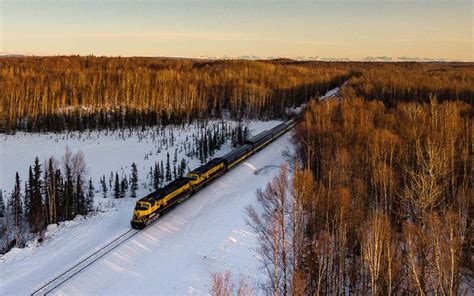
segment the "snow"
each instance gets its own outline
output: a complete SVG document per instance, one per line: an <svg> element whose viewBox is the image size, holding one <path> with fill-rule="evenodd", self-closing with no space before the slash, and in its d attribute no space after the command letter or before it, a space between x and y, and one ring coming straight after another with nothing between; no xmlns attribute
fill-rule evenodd
<svg viewBox="0 0 474 296"><path fill-rule="evenodd" d="M346 86L347 82L346 80L340 87L337 87L328 91L325 95L320 97L319 100L325 100L329 99L333 97L338 98L340 98L340 92L343 87Z"/></svg>
<svg viewBox="0 0 474 296"><path fill-rule="evenodd" d="M333 96L339 92L341 88L337 87L333 89L328 91L325 95L320 97L320 100L325 100Z"/></svg>
<svg viewBox="0 0 474 296"><path fill-rule="evenodd" d="M157 294L161 295L208 294L210 286L210 273L229 270L238 277L246 277L254 286L264 278L255 250L257 241L245 221L245 206L256 205L255 191L265 186L278 172L278 168L292 149L289 134L285 135L214 182L104 257L54 291L55 295L76 295ZM0 258L0 290L2 295L19 294L28 294L69 267L129 229L129 222L136 199L126 198L113 201L117 204L107 211L88 218L80 217L56 226L49 226L42 244L32 243L25 249L14 249ZM151 143L142 143L132 139L124 140L102 136L94 141L74 139L70 141L60 141L52 147L48 136L22 134L3 139L1 153L2 173L13 180L14 171L31 164L36 154L42 159L54 155L59 160L67 144L75 151L79 148L84 152L89 169L89 175L95 178L129 165L135 160L143 178L145 174L140 168L147 167L162 156L162 152L145 161L142 156L149 151ZM250 130L253 134L275 126L278 122L250 123ZM228 145L217 154L222 154L229 150ZM140 188L139 197L149 189ZM2 189L7 184L2 180Z"/></svg>
<svg viewBox="0 0 474 296"><path fill-rule="evenodd" d="M111 171L122 171L128 175L131 171L132 162L136 163L139 175L139 182L145 182L147 173L155 161L166 160L166 155L168 151L172 160L175 149L186 142L186 136L191 139L192 134L198 132L198 128L194 125L187 125L183 127L169 126L164 130L168 135L172 130L176 139L175 145L159 151L157 141L163 137L154 135L155 128L149 128L140 134L148 134L146 138L140 138L135 131L129 136L129 130L117 131L85 132L81 134L77 132L56 134L52 133L39 134L19 132L14 135L0 135L0 189L4 191L4 198L13 190L15 172L19 172L22 182L26 180L29 166L33 164L36 156L38 156L41 164L53 155L60 162L68 145L73 152L80 150L84 153L87 166L87 174L85 180L92 176L95 188L99 190L99 179L104 175L108 179ZM263 122L251 121L248 124L250 133L255 134L277 125L281 121L267 121ZM230 143L226 143L214 157L224 154L231 150ZM188 167L193 168L201 165L198 159L192 159ZM178 162L184 157L183 153L179 153ZM235 127L236 122L227 122ZM220 121L215 121L208 124L216 123ZM145 155L150 156L145 160Z"/></svg>

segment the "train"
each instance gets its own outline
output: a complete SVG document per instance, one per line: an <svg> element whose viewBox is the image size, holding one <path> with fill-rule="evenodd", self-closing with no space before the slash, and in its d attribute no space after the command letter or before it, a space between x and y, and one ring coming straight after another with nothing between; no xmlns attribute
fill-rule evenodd
<svg viewBox="0 0 474 296"><path fill-rule="evenodd" d="M157 190L138 200L137 201L133 213L133 217L131 221L131 227L135 229L142 229L157 219L166 211L187 199L212 181L221 176L238 164L263 148L293 127L296 123L296 119L292 118L284 122L269 130L264 131L246 140L244 144L234 149L221 157L215 158L203 165L189 172L186 177L181 177L171 182L162 188Z"/></svg>

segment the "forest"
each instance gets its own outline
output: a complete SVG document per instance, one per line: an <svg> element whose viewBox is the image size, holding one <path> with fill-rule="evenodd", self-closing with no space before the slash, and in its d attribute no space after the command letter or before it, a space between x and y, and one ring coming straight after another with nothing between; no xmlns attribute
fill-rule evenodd
<svg viewBox="0 0 474 296"><path fill-rule="evenodd" d="M248 207L248 222L259 239L259 252L268 280L260 287L269 294L280 295L468 295L472 288L472 263L473 167L473 84L466 84L473 79L471 67L457 72L448 66L445 72L448 76L437 78L421 76L419 71L404 71L411 68L431 68L439 65L368 65L343 88L343 98L309 103L295 131L293 140L296 147L294 168L282 167L279 176L256 194L262 210ZM217 295L227 287L242 287L232 283L226 274L213 276L213 293ZM453 85L442 82L455 78Z"/></svg>
<svg viewBox="0 0 474 296"><path fill-rule="evenodd" d="M345 64L303 63L293 63L286 61L262 61L226 60L219 61L154 58L121 58L65 56L61 57L29 57L0 59L0 132L12 132L16 130L33 131L53 131L114 128L188 122L194 119L220 118L229 115L232 119L251 118L270 118L283 116L286 107L294 107L337 86L349 78Z"/></svg>
<svg viewBox="0 0 474 296"><path fill-rule="evenodd" d="M474 66L470 63L385 63L296 61L285 59L256 61L236 60L208 60L132 57L58 56L54 57L13 57L0 59L0 132L12 133L17 130L33 132L135 127L188 122L193 120L229 117L233 119L252 118L264 119L284 117L286 108L298 106L312 98L316 98L329 90L346 82L345 92L349 96L359 96L371 100L382 100L388 107L404 101L428 102L430 95L436 95L439 101L450 100L471 101L474 94Z"/></svg>

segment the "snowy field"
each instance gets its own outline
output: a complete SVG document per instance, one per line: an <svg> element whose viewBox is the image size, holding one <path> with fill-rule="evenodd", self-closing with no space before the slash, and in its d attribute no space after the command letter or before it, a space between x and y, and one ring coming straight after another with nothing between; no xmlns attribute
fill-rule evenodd
<svg viewBox="0 0 474 296"><path fill-rule="evenodd" d="M147 228L53 292L57 295L124 294L157 294L161 295L208 294L211 272L230 270L238 277L245 277L255 285L262 279L257 256L254 250L257 242L245 222L245 207L250 204L256 205L255 191L265 186L278 172L278 168L292 148L287 134L216 181ZM27 295L53 277L129 229L129 222L136 199L125 198L114 201L117 205L112 209L87 219L82 218L49 227L42 245L31 244L25 249L14 249L0 258L0 291L2 295ZM52 155L60 160L67 144L73 151L82 150L86 158L89 176L97 180L103 175L123 168L127 173L132 162L137 164L141 182L150 164L167 156L164 149L158 153L150 140L145 141L132 138L125 140L116 135L84 138L60 139L56 142L57 135L40 135L18 134L14 136L2 136L1 156L2 176L11 176L11 181L5 182L2 177L2 189L9 190L8 184L12 183L14 171L25 171L37 155L43 160ZM253 122L249 124L250 132L254 134L277 125L278 121L268 122ZM183 129L176 142L185 141L185 136L190 130ZM228 142L215 156L222 155L231 149ZM138 192L139 197L149 191L141 186ZM199 164L199 160L195 159L190 163L191 169ZM148 160L143 156L149 154Z"/></svg>
<svg viewBox="0 0 474 296"><path fill-rule="evenodd" d="M82 180L87 180L92 177L96 189L100 189L99 180L104 174L108 181L111 170L115 175L115 172L130 174L131 170L131 164L135 162L138 169L140 183L144 182L151 166L157 161L166 160L166 154L169 153L172 160L176 148L178 148L178 163L185 156L182 147L190 141L193 134L197 135L200 130L196 125L188 125L184 126L167 126L163 132L158 133L155 128L150 127L143 131L116 131L86 132L82 133L76 132L56 134L52 133L40 134L19 132L14 135L0 134L0 188L3 192L3 196L7 197L13 188L15 173L19 172L21 181L26 181L29 166L33 164L37 155L42 165L51 155L60 162L64 154L67 145L74 153L80 150L84 153L87 166L86 176ZM277 125L281 121L268 121L262 122L248 121L249 132L253 135ZM213 157L221 156L232 149L229 141ZM200 165L200 161L196 159L190 159L188 164L191 169ZM172 131L174 139L173 146L170 142L170 135ZM236 122L228 121L229 127L236 126ZM220 123L210 121L208 125Z"/></svg>

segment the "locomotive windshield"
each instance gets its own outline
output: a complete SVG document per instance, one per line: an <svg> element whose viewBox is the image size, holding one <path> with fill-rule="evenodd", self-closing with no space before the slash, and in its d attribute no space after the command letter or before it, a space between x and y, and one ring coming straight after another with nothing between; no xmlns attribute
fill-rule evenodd
<svg viewBox="0 0 474 296"><path fill-rule="evenodd" d="M135 209L136 210L148 210L149 206L150 205L144 204L138 204L137 202Z"/></svg>

